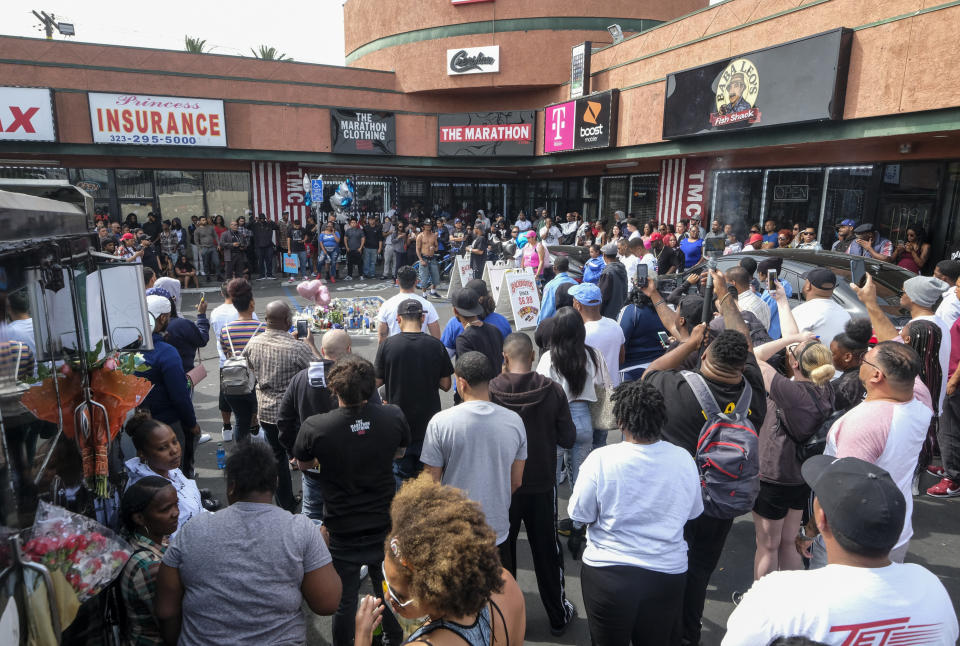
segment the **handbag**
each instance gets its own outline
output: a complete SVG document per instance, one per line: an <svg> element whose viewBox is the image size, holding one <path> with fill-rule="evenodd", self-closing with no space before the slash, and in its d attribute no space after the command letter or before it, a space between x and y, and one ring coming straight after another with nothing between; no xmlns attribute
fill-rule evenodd
<svg viewBox="0 0 960 646"><path fill-rule="evenodd" d="M589 403L592 425L595 430L613 430L619 428L613 411L614 403L611 397L613 390L607 378L608 372L602 354L597 353L593 356L600 358L597 364L597 375L595 375L594 384L596 397L596 401Z"/></svg>
<svg viewBox="0 0 960 646"><path fill-rule="evenodd" d="M203 365L200 356L199 348L198 347L197 356L197 361L194 367L186 373L187 378L192 389L203 380L208 374L206 369Z"/></svg>

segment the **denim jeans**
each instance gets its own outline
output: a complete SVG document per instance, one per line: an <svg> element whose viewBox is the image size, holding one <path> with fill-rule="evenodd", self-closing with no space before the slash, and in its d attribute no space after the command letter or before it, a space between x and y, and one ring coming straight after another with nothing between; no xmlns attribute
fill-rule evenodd
<svg viewBox="0 0 960 646"><path fill-rule="evenodd" d="M418 442L411 442L405 452L403 457L394 461L393 468L397 489L399 489L406 480L416 478L420 473L423 467L420 461L420 457L422 449L423 441Z"/></svg>
<svg viewBox="0 0 960 646"><path fill-rule="evenodd" d="M317 274L318 279L324 271L325 265L329 264L329 277L334 278L336 277L336 265L338 257L338 250L334 250L332 251L328 251L326 256L322 252L318 257L318 267Z"/></svg>
<svg viewBox="0 0 960 646"><path fill-rule="evenodd" d="M302 476L302 508L301 513L305 515L312 520L323 520L323 499L319 483L312 476L305 473Z"/></svg>
<svg viewBox="0 0 960 646"><path fill-rule="evenodd" d="M257 402L255 393L252 392L245 395L225 395L225 399L234 414L236 422L233 435L234 441L238 444L249 439L251 428L253 418L257 411Z"/></svg>
<svg viewBox="0 0 960 646"><path fill-rule="evenodd" d="M366 277L373 277L375 274L378 251L374 248L365 248L363 251L363 261L362 274Z"/></svg>
<svg viewBox="0 0 960 646"><path fill-rule="evenodd" d="M222 277L222 270L220 266L220 259L218 251L216 247L206 247L201 250L201 271L207 275L211 276Z"/></svg>
<svg viewBox="0 0 960 646"><path fill-rule="evenodd" d="M289 462L286 451L279 442L279 433L277 425L261 421L260 425L274 454L278 471L278 484L275 496L278 506L294 514L296 505L292 489L292 478L290 474Z"/></svg>
<svg viewBox="0 0 960 646"><path fill-rule="evenodd" d="M256 248L257 268L260 273L261 277L266 276L272 277L273 273L273 246L262 246Z"/></svg>
<svg viewBox="0 0 960 646"><path fill-rule="evenodd" d="M308 276L310 269L308 265L308 256L306 251L302 251L296 253L298 260L299 269L298 270L298 274L304 276Z"/></svg>
<svg viewBox="0 0 960 646"><path fill-rule="evenodd" d="M576 481L580 467L588 455L594 447L595 434L590 413L588 402L576 401L569 404L572 419L576 429L576 439L573 447L569 449L557 448L557 482L559 483L563 467L563 460L566 456L566 465L571 491Z"/></svg>
<svg viewBox="0 0 960 646"><path fill-rule="evenodd" d="M439 265L436 256L429 259L425 258L420 264L420 273L421 289L426 290L428 285L432 285L435 290L439 285L440 280L439 271Z"/></svg>
<svg viewBox="0 0 960 646"><path fill-rule="evenodd" d="M396 259L396 254L392 245L386 245L383 252L384 257L383 274L384 276L391 277L395 276L397 268Z"/></svg>

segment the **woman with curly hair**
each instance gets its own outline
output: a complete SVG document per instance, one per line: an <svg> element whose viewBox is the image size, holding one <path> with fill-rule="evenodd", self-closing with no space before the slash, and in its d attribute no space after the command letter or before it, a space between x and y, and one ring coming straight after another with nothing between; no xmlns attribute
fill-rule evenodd
<svg viewBox="0 0 960 646"><path fill-rule="evenodd" d="M664 645L676 643L687 570L687 547L684 537L684 525L703 511L699 474L693 459L683 448L662 440L662 425L667 416L663 395L650 382L632 381L621 384L613 393L615 418L625 441L596 449L584 460L567 508L571 519L587 525L587 545L582 557L581 584L592 641L594 645Z"/></svg>
<svg viewBox="0 0 960 646"><path fill-rule="evenodd" d="M395 496L391 509L392 531L386 541L383 568L383 590L391 611L400 618L417 621L422 624L404 643L438 646L481 646L522 644L525 636L525 606L522 592L513 577L501 566L493 530L486 524L484 514L479 504L466 498L461 490L435 483L429 475L423 474L415 480L408 480ZM379 599L368 595L362 600L356 616L355 646L370 646L373 630L380 624L383 607Z"/></svg>

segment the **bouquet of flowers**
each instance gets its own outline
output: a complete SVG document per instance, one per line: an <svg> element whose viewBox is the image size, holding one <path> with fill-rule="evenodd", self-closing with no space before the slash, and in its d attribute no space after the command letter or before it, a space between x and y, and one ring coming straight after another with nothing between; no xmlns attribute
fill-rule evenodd
<svg viewBox="0 0 960 646"><path fill-rule="evenodd" d="M34 525L25 531L23 552L27 559L42 564L52 572L59 571L76 594L80 604L97 594L117 577L131 554L129 545L110 530L91 519L51 504L41 501Z"/></svg>

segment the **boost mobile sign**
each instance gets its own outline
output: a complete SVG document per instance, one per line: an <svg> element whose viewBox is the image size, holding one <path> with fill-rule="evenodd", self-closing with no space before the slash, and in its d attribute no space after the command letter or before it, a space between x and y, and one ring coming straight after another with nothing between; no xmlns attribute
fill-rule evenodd
<svg viewBox="0 0 960 646"><path fill-rule="evenodd" d="M544 153L548 153L605 148L615 146L619 90L611 90L570 101L549 106L545 110L544 135Z"/></svg>

